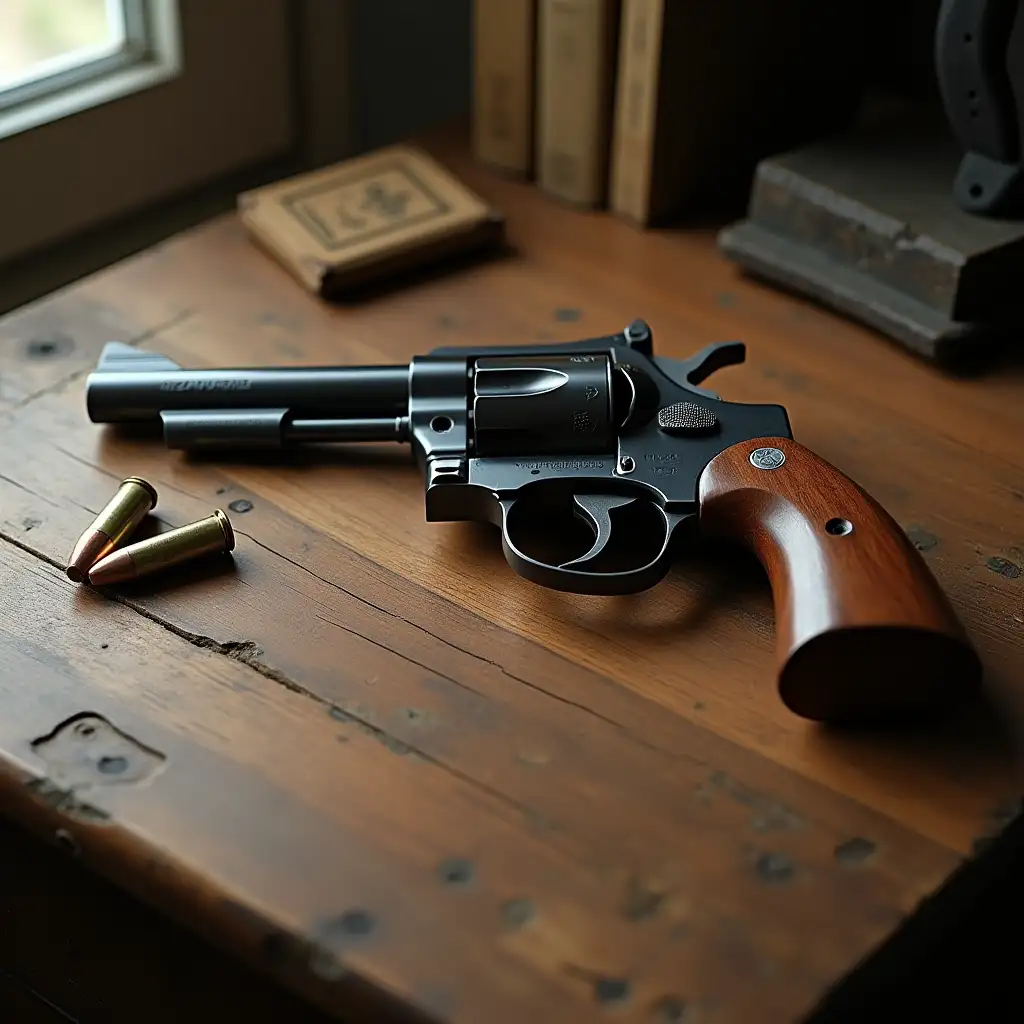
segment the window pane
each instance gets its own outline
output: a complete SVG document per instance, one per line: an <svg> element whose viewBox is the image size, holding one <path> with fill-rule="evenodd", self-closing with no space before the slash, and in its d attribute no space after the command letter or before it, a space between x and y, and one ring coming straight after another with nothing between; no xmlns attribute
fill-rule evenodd
<svg viewBox="0 0 1024 1024"><path fill-rule="evenodd" d="M92 61L119 50L125 44L124 0L0 0L0 91Z"/></svg>

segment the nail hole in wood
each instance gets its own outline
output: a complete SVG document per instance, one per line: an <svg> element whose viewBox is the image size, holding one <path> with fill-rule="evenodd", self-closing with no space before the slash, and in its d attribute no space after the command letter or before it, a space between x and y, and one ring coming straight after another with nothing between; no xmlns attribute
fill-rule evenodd
<svg viewBox="0 0 1024 1024"><path fill-rule="evenodd" d="M682 1024L686 1016L686 1005L684 1001L674 996L667 996L658 1001L652 1009L652 1024Z"/></svg>
<svg viewBox="0 0 1024 1024"><path fill-rule="evenodd" d="M472 864L467 860L459 858L454 858L444 862L441 866L439 873L442 880L446 885L461 886L467 885L472 881L474 873Z"/></svg>
<svg viewBox="0 0 1024 1024"><path fill-rule="evenodd" d="M73 343L70 337L62 334L32 339L27 344L25 350L29 357L46 359L70 351L73 347Z"/></svg>
<svg viewBox="0 0 1024 1024"><path fill-rule="evenodd" d="M757 873L764 882L777 883L787 882L793 877L795 870L793 863L784 854L774 853L763 853L758 858L756 864Z"/></svg>
<svg viewBox="0 0 1024 1024"><path fill-rule="evenodd" d="M352 909L343 913L339 921L340 930L346 935L353 937L364 937L372 933L376 923L374 917L364 909Z"/></svg>
<svg viewBox="0 0 1024 1024"><path fill-rule="evenodd" d="M597 978L594 984L594 994L597 1001L605 1004L625 1002L629 998L630 988L629 983L626 979L607 978Z"/></svg>
<svg viewBox="0 0 1024 1024"><path fill-rule="evenodd" d="M96 765L101 774L114 775L121 774L126 771L129 765L128 759L122 756L105 756L100 758Z"/></svg>
<svg viewBox="0 0 1024 1024"><path fill-rule="evenodd" d="M502 913L505 923L511 927L517 928L525 926L536 916L536 910L530 899L519 898L507 901L503 906Z"/></svg>
<svg viewBox="0 0 1024 1024"><path fill-rule="evenodd" d="M857 865L865 862L875 853L877 848L875 843L863 837L854 837L840 844L835 848L834 855L837 862L844 865Z"/></svg>

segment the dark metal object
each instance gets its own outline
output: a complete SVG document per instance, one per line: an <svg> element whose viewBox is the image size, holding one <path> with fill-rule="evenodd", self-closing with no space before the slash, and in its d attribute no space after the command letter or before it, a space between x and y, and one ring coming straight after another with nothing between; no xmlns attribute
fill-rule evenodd
<svg viewBox="0 0 1024 1024"><path fill-rule="evenodd" d="M1021 141L1024 130L1024 20L1018 0L943 0L936 26L935 61L937 76L946 114L957 138L966 151L953 184L956 202L967 212L1005 217L1024 216L1024 170Z"/></svg>
<svg viewBox="0 0 1024 1024"><path fill-rule="evenodd" d="M175 448L293 446L309 442L368 440L410 441L426 481L427 520L487 520L501 527L506 558L522 576L557 589L589 593L627 593L653 585L666 573L678 528L698 512L698 480L707 464L725 448L756 437L790 437L787 414L781 406L728 403L698 384L717 368L744 360L744 346L736 341L712 345L686 361L655 357L650 327L638 320L621 333L567 344L529 347L445 348L413 359L408 366L295 370L184 370L169 360L120 345L108 346L86 386L88 410L94 422L162 421L166 443ZM561 532L569 538L552 552L534 546Z"/></svg>
<svg viewBox="0 0 1024 1024"><path fill-rule="evenodd" d="M400 366L250 369L184 370L170 360L116 342L106 345L96 372L91 379L87 394L88 412L95 422L125 422L151 419L154 412L192 410L225 412L235 410L303 409L312 418L321 410L328 414L339 407L375 416L402 415L406 410L408 380L406 369Z"/></svg>
<svg viewBox="0 0 1024 1024"><path fill-rule="evenodd" d="M928 120L919 113L875 118L850 134L763 161L756 174L747 219L721 232L718 243L726 255L752 273L812 297L883 332L922 356L948 365L979 356L990 342L1017 341L1024 312L1024 292L1020 287L1020 269L1024 255L1024 224L970 216L955 204L950 189L960 155L941 120Z"/></svg>
<svg viewBox="0 0 1024 1024"><path fill-rule="evenodd" d="M567 443L575 454L598 453L608 450L613 443L611 362L602 355L545 357L528 353L521 357L483 358L476 360L473 376L473 397L474 439L477 453L482 456L531 453L546 454L563 450ZM571 440L566 437L566 425L571 423Z"/></svg>

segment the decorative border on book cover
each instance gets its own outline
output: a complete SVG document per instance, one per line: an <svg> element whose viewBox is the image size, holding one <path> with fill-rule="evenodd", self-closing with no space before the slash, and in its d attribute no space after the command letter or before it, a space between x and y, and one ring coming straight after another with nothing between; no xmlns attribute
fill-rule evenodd
<svg viewBox="0 0 1024 1024"><path fill-rule="evenodd" d="M399 160L337 177L283 196L280 205L328 251L340 251L372 239L382 237L419 224L442 218L452 210L451 206L424 183L418 175Z"/></svg>

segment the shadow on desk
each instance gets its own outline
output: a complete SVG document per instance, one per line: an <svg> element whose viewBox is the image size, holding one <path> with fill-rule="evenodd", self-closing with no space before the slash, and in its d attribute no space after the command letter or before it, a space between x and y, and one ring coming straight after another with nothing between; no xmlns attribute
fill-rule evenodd
<svg viewBox="0 0 1024 1024"><path fill-rule="evenodd" d="M14 1024L115 1024L144 1021L148 1024L225 1024L239 1020L251 1024L327 1024L328 1018L279 987L154 912L55 849L50 848L5 821L0 821L0 1020Z"/></svg>
<svg viewBox="0 0 1024 1024"><path fill-rule="evenodd" d="M1024 908L1024 816L1018 816L1002 835L951 878L944 888L921 904L917 912L882 947L825 998L806 1024L859 1024L866 1021L915 1020L938 1022L995 1021L1015 1019L1020 1015L1009 1008L1020 1005L1020 923Z"/></svg>
<svg viewBox="0 0 1024 1024"><path fill-rule="evenodd" d="M5 822L0 822L0 1019L30 1024L146 1022L164 1024L244 1021L248 1024L327 1024L328 1018L77 864ZM1018 994L1019 949L1014 940L1024 908L1024 816L959 873L859 969L828 995L805 1024L855 1024L904 1018L937 1021L999 1020Z"/></svg>

